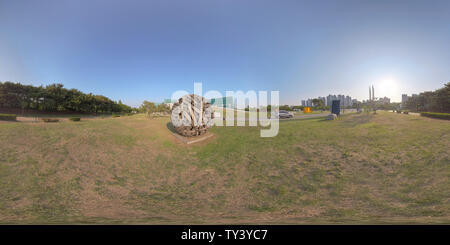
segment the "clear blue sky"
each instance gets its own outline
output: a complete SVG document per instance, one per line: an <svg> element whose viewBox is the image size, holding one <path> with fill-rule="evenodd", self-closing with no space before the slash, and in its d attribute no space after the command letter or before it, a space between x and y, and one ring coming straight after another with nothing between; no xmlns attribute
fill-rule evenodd
<svg viewBox="0 0 450 245"><path fill-rule="evenodd" d="M350 1L338 0L334 1L188 0L173 1L169 0L125 1L102 0L38 1L0 0L0 81L10 81L36 85L62 82L66 87L107 96L133 106L139 105L143 100L160 101L180 89L192 91L194 82L203 82L203 90L218 90L224 93L228 90L279 90L282 104L300 104L301 99L340 93L367 100L369 85L374 84L376 96L388 96L398 102L402 93L413 93L440 88L450 79L450 1Z"/></svg>

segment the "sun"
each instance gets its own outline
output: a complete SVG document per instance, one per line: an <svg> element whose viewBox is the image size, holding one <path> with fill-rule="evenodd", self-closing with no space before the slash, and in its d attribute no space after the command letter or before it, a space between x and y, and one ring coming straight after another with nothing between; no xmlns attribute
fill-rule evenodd
<svg viewBox="0 0 450 245"><path fill-rule="evenodd" d="M390 78L385 78L380 80L375 86L375 96L378 97L383 97L385 96L390 97L394 97L397 95L398 91L398 86L397 81L393 78L392 78L388 77Z"/></svg>

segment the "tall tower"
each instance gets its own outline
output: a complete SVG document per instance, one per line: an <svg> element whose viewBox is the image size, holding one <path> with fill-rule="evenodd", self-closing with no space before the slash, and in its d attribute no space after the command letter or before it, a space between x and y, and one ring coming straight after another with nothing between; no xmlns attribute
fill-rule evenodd
<svg viewBox="0 0 450 245"><path fill-rule="evenodd" d="M372 100L375 100L374 91L374 87L372 84Z"/></svg>
<svg viewBox="0 0 450 245"><path fill-rule="evenodd" d="M371 95L372 97L371 89L370 85L369 87L369 100L370 102L372 100Z"/></svg>

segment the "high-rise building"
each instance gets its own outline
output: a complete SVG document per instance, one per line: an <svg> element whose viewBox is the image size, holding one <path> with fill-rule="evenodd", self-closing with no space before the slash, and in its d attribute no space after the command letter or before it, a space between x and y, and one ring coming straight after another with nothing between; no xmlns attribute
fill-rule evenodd
<svg viewBox="0 0 450 245"><path fill-rule="evenodd" d="M345 101L344 106L348 106L346 107L352 106L352 100L350 96L346 96L345 99Z"/></svg>
<svg viewBox="0 0 450 245"><path fill-rule="evenodd" d="M333 97L331 94L327 96L327 104L326 105L331 107L332 102L333 98Z"/></svg>
<svg viewBox="0 0 450 245"><path fill-rule="evenodd" d="M338 97L335 95L331 95L331 94L327 96L327 106L331 106L331 105L333 102L333 100L338 100Z"/></svg>
<svg viewBox="0 0 450 245"><path fill-rule="evenodd" d="M408 95L406 94L402 94L401 108L402 107L403 108L408 100Z"/></svg>
<svg viewBox="0 0 450 245"><path fill-rule="evenodd" d="M345 96L343 95L338 95L338 98L337 98L340 102L340 106L343 107L344 106Z"/></svg>
<svg viewBox="0 0 450 245"><path fill-rule="evenodd" d="M385 104L389 104L390 102L390 98L386 97L382 98L379 98L379 103Z"/></svg>
<svg viewBox="0 0 450 245"><path fill-rule="evenodd" d="M408 101L408 98L407 94L402 94L402 103L404 103Z"/></svg>
<svg viewBox="0 0 450 245"><path fill-rule="evenodd" d="M333 95L329 94L328 96L324 97L319 96L317 99L322 100L323 104L323 105L331 107L333 99L334 100L339 100L340 102L340 106L343 107L345 106L348 107L352 106L357 100L352 99L352 97L347 95L348 96L342 95ZM306 99L308 100L301 100L302 106L313 106L312 99Z"/></svg>
<svg viewBox="0 0 450 245"><path fill-rule="evenodd" d="M312 105L312 99L308 99L305 101L305 105L303 106L306 106L311 107Z"/></svg>

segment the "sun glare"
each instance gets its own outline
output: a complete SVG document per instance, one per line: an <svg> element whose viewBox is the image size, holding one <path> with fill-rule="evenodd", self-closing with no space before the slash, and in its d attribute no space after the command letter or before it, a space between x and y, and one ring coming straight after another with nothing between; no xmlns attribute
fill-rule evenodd
<svg viewBox="0 0 450 245"><path fill-rule="evenodd" d="M398 88L396 80L393 78L384 78L386 79L381 79L379 83L375 85L375 96L378 97L385 97L383 96L392 97L392 96L396 97Z"/></svg>

